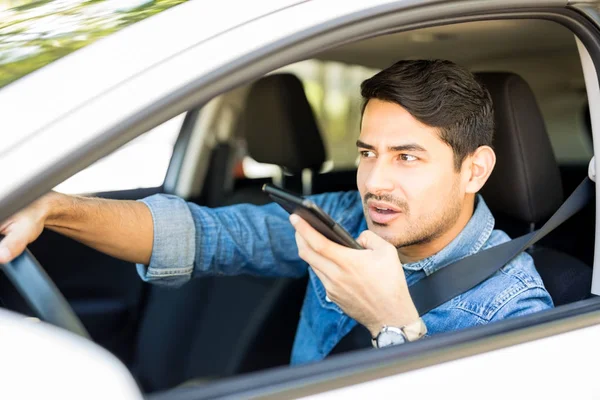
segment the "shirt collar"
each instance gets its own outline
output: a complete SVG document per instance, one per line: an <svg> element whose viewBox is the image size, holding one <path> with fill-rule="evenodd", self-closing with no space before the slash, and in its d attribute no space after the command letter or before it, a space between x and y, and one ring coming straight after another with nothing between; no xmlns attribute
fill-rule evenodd
<svg viewBox="0 0 600 400"><path fill-rule="evenodd" d="M451 263L470 255L477 253L488 240L492 232L495 222L490 210L485 203L481 195L477 195L474 213L469 221L462 231L449 244L436 254L421 260L415 262L403 264L405 270L417 271L423 270L426 275L430 275L439 269Z"/></svg>

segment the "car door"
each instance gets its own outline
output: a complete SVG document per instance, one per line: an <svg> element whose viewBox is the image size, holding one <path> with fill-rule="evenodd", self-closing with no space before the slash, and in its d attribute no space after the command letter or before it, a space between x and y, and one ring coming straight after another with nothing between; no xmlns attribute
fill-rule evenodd
<svg viewBox="0 0 600 400"><path fill-rule="evenodd" d="M519 3L517 9L506 10L503 1L474 2L438 2L381 2L373 7L351 1L348 9L339 7L336 13L326 10L322 2L304 2L297 13L283 12L281 17L275 14L240 29L232 29L217 40L204 43L135 81L127 83L76 111L68 118L75 122L86 117L92 117L101 105L118 116L111 120L96 118L97 126L87 132L90 138L99 139L95 150L107 153L127 137L138 135L147 124L157 123L185 109L191 103L198 104L208 100L226 88L233 86L326 46L333 46L348 40L403 27L425 26L443 17L445 23L464 20L467 15L472 18L507 17L502 13L523 18L555 18L581 32L587 45L598 48L598 37L591 34L590 22L582 19L581 15L549 1L543 4L554 9L531 9L541 6L539 2L525 1ZM600 318L600 302L594 298L570 306L493 325L484 326L380 352L367 350L334 358L318 364L266 372L261 375L238 378L234 381L225 381L199 389L181 389L178 397L172 392L162 398L199 398L264 396L278 394L282 397L300 397L369 381L374 381L429 367L435 368L441 363L514 346L561 333L566 337L580 328L591 327L594 334ZM164 75L170 70L182 73L167 77L161 86L120 114L111 100L145 88L153 77ZM44 189L43 177L55 182L60 179L58 168L30 183L20 183L19 189L35 189L34 196ZM44 134L62 137L73 124L66 121L45 129ZM68 148L63 154L76 156L78 161L95 157L91 148L78 152ZM17 207L17 201L8 194L0 192L0 207ZM231 49L230 53L222 53L199 66L191 61L206 59L206 54L224 48ZM490 375L486 368L478 368L480 383L488 383ZM454 379L456 390L465 389L465 379ZM589 337L572 336L576 342L592 344ZM317 22L308 22L308 16L316 16ZM539 358L541 362L551 365L547 358ZM16 151L12 160L25 153ZM578 363L572 359L570 367ZM474 390L474 394L480 396L481 392ZM493 374L502 374L498 369Z"/></svg>

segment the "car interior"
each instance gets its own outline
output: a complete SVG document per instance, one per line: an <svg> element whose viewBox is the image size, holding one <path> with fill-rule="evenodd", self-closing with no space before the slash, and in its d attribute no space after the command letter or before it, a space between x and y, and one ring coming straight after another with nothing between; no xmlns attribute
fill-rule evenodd
<svg viewBox="0 0 600 400"><path fill-rule="evenodd" d="M178 146L190 146L189 137L202 127L206 130L198 150L206 161L195 168L195 186L185 196L187 201L210 207L224 207L242 203L262 205L271 201L261 190L263 183L272 183L305 195L334 191L356 190L356 141L360 126L360 81L401 59L438 58L451 60L468 68L490 92L494 103L496 129L494 143L498 163L482 193L496 219L496 227L515 237L539 228L587 175L592 152L592 138L583 73L574 35L567 28L550 21L520 19L461 23L390 34L367 39L326 50L220 95L205 107L187 112L173 156L175 161ZM96 342L111 351L127 366L146 394L186 384L202 384L216 379L288 364L308 279L217 276L194 279L177 289L149 285L140 280L133 265L110 257L47 230L29 248L52 277ZM529 250L556 307L589 298L594 251L595 209L592 203ZM173 184L160 187L93 193L97 196L122 199L139 199L155 193L180 193ZM27 306L3 276L0 282L3 306L29 314ZM169 174L178 174L176 162L172 161Z"/></svg>

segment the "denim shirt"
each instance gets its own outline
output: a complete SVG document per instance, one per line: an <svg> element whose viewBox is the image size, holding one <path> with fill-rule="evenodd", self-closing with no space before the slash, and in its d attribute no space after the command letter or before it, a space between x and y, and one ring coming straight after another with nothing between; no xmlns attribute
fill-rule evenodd
<svg viewBox="0 0 600 400"><path fill-rule="evenodd" d="M154 232L153 249L149 266L137 265L138 272L145 281L174 286L178 286L193 278L211 274L225 275L250 274L261 276L300 277L308 272L310 278L302 309L291 358L292 364L306 363L323 359L357 323L343 312L335 303L328 301L324 287L312 270L298 255L294 230L288 219L289 215L276 203L260 206L245 204L213 209L199 206L172 195L155 195L142 200L149 208L153 216ZM546 290L530 256L526 253L521 253L494 275L474 288L454 298L423 316L429 335L456 330L544 310L553 306L551 298ZM494 228L494 219L482 197L478 195L473 216L459 235L441 251L427 258L403 266L408 285L413 284L456 260L510 240L507 234ZM355 237L367 228L360 196L356 191L310 196L312 200Z"/></svg>

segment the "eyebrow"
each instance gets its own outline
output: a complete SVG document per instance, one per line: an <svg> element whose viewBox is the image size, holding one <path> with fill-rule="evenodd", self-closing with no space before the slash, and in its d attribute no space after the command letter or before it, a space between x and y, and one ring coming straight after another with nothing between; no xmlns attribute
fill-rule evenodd
<svg viewBox="0 0 600 400"><path fill-rule="evenodd" d="M426 149L419 145L415 143L410 143L401 145L393 146L388 146L388 150L393 152L402 151L411 151L426 152ZM359 148L363 148L371 150L375 150L375 147L359 140L357 140L356 145Z"/></svg>

